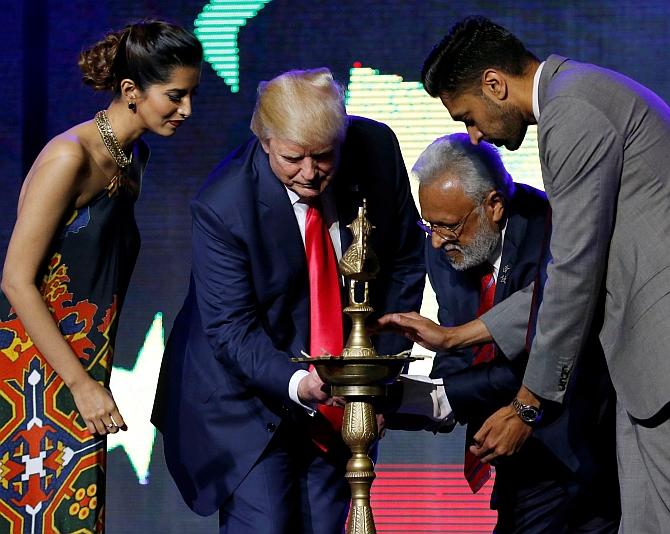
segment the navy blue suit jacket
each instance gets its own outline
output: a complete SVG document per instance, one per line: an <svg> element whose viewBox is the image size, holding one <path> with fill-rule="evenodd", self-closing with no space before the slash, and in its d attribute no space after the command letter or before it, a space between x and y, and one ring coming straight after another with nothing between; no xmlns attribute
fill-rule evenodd
<svg viewBox="0 0 670 534"><path fill-rule="evenodd" d="M234 152L215 169L192 203L193 225L192 276L188 295L175 323L166 347L152 420L163 433L166 461L187 505L204 516L215 512L246 475L268 444L276 428L299 407L288 396L288 383L294 372L307 366L289 361L309 347L309 289L304 247L298 225L284 185L275 176L259 141L254 138ZM343 250L353 240L347 226L355 217L363 197L367 198L368 217L375 226L370 242L380 260L381 271L370 287L371 302L378 314L419 308L424 284L423 235L415 223L419 217L410 192L408 179L395 135L386 125L352 116L341 151L339 168L333 182ZM408 341L398 336L387 335L375 341L379 353L395 353L410 347Z"/></svg>
<svg viewBox="0 0 670 534"><path fill-rule="evenodd" d="M613 414L614 398L599 342L595 338L587 348L594 356L581 359L569 387L568 400L558 412L546 414L547 422L537 428L517 455L497 460L498 479L505 477L505 463L516 465L514 477L523 477L518 468L543 470L555 458L581 481L588 483L598 480L598 476L609 468L616 474L616 465L612 450L603 449L603 445L610 436L614 440ZM473 436L483 423L492 413L511 402L521 385L528 354L505 354L498 350L493 362L471 366L474 355L472 348L437 355L431 373L432 378L442 378L456 421L468 425L468 437ZM545 239L549 206L545 194L527 185L516 184L514 195L506 208L508 219L494 301L495 305L535 281L539 273L545 273L549 249ZM477 317L481 273L476 269L457 271L451 267L442 249L433 249L427 241L426 262L429 277L438 298L440 324L447 326L460 325ZM515 311L529 317L529 307Z"/></svg>

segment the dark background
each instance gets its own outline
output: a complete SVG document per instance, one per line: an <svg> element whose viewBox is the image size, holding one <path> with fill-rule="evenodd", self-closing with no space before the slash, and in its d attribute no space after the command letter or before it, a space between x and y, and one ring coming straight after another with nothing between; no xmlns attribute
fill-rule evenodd
<svg viewBox="0 0 670 534"><path fill-rule="evenodd" d="M250 135L248 125L258 82L289 69L328 65L345 85L353 61L417 81L423 58L456 20L470 14L485 14L515 32L540 59L553 52L619 70L646 85L668 100L670 96L670 72L667 50L670 43L670 6L667 2L545 1L530 0L450 2L446 1L272 0L239 30L240 91L234 94L207 63L203 68L201 86L192 117L172 139L147 136L153 153L136 211L143 245L121 320L115 366L131 369L156 311L163 312L167 332L185 294L189 269L190 226L189 201L208 173L225 154ZM0 261L3 257L15 218L15 208L21 183L32 161L48 139L79 122L91 119L96 111L108 105L109 95L95 94L81 83L76 54L108 31L145 17L165 18L191 28L206 1L182 0L111 0L104 2L37 0L3 3L3 30L0 34L3 116L0 132ZM186 510L166 472L159 438L154 448L148 485L140 485L121 447L110 453L107 504L108 532L140 532L183 533L211 532L216 529L216 518L201 519ZM383 441L380 461L391 463L446 464L461 462L462 442L458 434L451 438L395 432Z"/></svg>

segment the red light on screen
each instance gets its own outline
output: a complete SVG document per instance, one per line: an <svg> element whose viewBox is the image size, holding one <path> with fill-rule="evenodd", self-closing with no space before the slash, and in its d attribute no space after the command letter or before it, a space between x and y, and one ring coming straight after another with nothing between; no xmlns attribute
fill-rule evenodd
<svg viewBox="0 0 670 534"><path fill-rule="evenodd" d="M424 533L435 532L446 533L451 532L490 533L496 525L496 512L489 508L493 478L474 496L462 475L463 465L379 464L376 468L377 478L372 487L372 502L377 530L380 534L386 532L395 534L402 532Z"/></svg>

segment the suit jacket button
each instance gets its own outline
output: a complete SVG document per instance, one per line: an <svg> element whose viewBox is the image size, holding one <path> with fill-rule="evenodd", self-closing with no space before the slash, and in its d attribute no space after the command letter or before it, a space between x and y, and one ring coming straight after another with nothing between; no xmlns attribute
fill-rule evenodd
<svg viewBox="0 0 670 534"><path fill-rule="evenodd" d="M276 425L273 423L267 423L266 428L267 431L271 433L276 431Z"/></svg>

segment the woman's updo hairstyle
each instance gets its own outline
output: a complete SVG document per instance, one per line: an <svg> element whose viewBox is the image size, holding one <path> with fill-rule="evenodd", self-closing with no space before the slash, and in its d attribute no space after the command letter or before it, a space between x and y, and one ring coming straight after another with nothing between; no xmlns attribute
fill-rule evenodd
<svg viewBox="0 0 670 534"><path fill-rule="evenodd" d="M203 57L202 45L194 35L179 26L162 21L148 20L129 25L120 30L108 33L102 40L80 53L79 66L83 74L83 82L97 90L109 90L120 95L120 82L124 79L131 79L141 91L152 85L166 83L169 79L174 68L182 66L199 67Z"/></svg>

